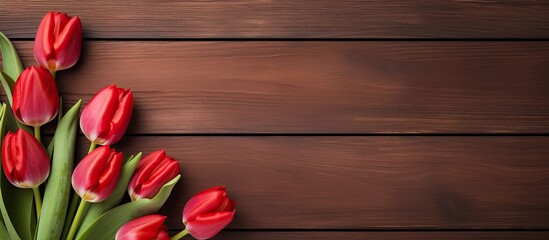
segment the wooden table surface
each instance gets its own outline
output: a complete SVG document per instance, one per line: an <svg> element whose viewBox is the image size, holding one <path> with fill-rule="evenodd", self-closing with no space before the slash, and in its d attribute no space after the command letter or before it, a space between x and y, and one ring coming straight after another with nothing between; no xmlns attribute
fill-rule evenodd
<svg viewBox="0 0 549 240"><path fill-rule="evenodd" d="M80 16L83 22L85 40L81 60L76 67L58 74L59 87L68 105L82 98L86 103L97 90L110 83L133 89L137 101L127 138L115 147L129 154L141 151L146 153L162 148L180 161L183 177L161 213L169 215L168 227L173 230L181 229L180 210L192 194L211 185L225 184L238 203L235 221L217 239L549 239L549 1L403 1L320 0L316 1L270 0L256 1L124 1L89 0L85 1L2 1L0 9L0 29L15 42L26 65L33 64L32 41L40 19L47 11L58 10Z"/></svg>

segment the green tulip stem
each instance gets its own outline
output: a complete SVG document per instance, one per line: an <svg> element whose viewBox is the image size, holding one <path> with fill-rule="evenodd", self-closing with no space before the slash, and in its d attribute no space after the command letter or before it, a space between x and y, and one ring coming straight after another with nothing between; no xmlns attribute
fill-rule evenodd
<svg viewBox="0 0 549 240"><path fill-rule="evenodd" d="M42 201L40 191L38 187L34 188L32 188L34 195L35 203L36 207L37 221L40 217L40 214L42 206Z"/></svg>
<svg viewBox="0 0 549 240"><path fill-rule="evenodd" d="M76 209L79 203L80 199L79 195L75 193L73 193L73 196L71 202L70 202L68 211L66 217L64 226L65 226L62 233L62 239L65 239L68 234L69 228L71 225L73 221L74 216L77 209Z"/></svg>
<svg viewBox="0 0 549 240"><path fill-rule="evenodd" d="M96 148L97 144L93 142L91 142L88 152L89 153L90 153Z"/></svg>
<svg viewBox="0 0 549 240"><path fill-rule="evenodd" d="M40 144L42 143L41 140L41 136L40 127L38 126L39 127L34 127L34 134L36 138Z"/></svg>
<svg viewBox="0 0 549 240"><path fill-rule="evenodd" d="M171 238L171 240L178 240L182 238L189 233L187 229L184 229L184 230L180 232Z"/></svg>
<svg viewBox="0 0 549 240"><path fill-rule="evenodd" d="M84 216L87 209L87 201L83 200L81 200L77 211L67 237L66 240L72 240L74 237L78 229L83 216Z"/></svg>
<svg viewBox="0 0 549 240"><path fill-rule="evenodd" d="M56 71L54 70L52 71L51 69L50 72L53 78L55 79L56 75Z"/></svg>
<svg viewBox="0 0 549 240"><path fill-rule="evenodd" d="M75 215L76 209L80 200L80 196L77 194L75 192L70 203L65 221L65 227L72 226L71 223L73 223L75 219L72 218L76 216ZM92 152L95 148L96 148L97 144L93 142L91 142L88 153ZM62 236L68 236L68 230L66 227L63 231ZM70 238L65 238L68 239Z"/></svg>

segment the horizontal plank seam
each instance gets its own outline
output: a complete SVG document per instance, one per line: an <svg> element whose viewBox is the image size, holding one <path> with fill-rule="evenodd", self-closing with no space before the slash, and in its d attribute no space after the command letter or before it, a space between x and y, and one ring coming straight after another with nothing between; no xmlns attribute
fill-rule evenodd
<svg viewBox="0 0 549 240"><path fill-rule="evenodd" d="M371 41L407 42L411 41L416 42L514 42L518 41L531 42L544 42L549 41L549 38L84 38L84 40L91 41L151 41L151 42L158 41L172 41L176 42L193 41L240 41L244 42L277 41L287 41L292 42L296 41L319 42L344 41L349 41L353 42L362 41L366 42ZM9 38L13 41L33 41L35 38L15 38Z"/></svg>
<svg viewBox="0 0 549 240"><path fill-rule="evenodd" d="M225 229L222 231L229 232L549 232L549 227L541 227L539 228L378 228L356 229ZM171 229L171 231L179 230L183 229Z"/></svg>
<svg viewBox="0 0 549 240"><path fill-rule="evenodd" d="M474 133L130 133L125 136L146 137L150 136L155 137L206 137L210 136L215 137L271 137L286 136L290 137L294 136L299 137L377 137L381 137L385 136L390 137L400 136L407 137L405 136L418 137L453 137L451 136L460 137L548 137L549 133Z"/></svg>
<svg viewBox="0 0 549 240"><path fill-rule="evenodd" d="M500 134L496 133L492 134L486 133L479 134L469 133L363 133L365 134L359 133L187 133L142 133L144 134L136 133L131 133L123 135L126 137L549 137L549 133L518 133ZM43 136L48 137L52 137L53 133L44 133ZM80 132L77 136L84 137L85 135Z"/></svg>
<svg viewBox="0 0 549 240"><path fill-rule="evenodd" d="M360 137L381 137L385 136L390 137L400 136L421 137L495 137L549 137L549 133L471 133L141 133L130 133L125 135L125 136L129 137L201 137L209 136L216 137L216 136L223 137L257 137L261 136L270 137L282 136L311 137L353 137L353 136ZM52 136L53 134L49 133L45 136ZM77 134L80 136L85 136L82 134Z"/></svg>

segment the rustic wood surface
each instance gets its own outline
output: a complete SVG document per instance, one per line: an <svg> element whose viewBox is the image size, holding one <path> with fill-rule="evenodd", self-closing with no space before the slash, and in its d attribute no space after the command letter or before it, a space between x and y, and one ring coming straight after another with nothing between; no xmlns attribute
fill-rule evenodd
<svg viewBox="0 0 549 240"><path fill-rule="evenodd" d="M0 5L0 30L13 39L27 65L34 64L31 42L39 22L46 11L59 10L82 17L85 38L81 60L75 68L58 73L58 84L67 105L81 98L87 102L97 90L112 83L135 90L136 106L128 137L114 147L130 154L164 148L181 162L182 180L161 213L169 215L167 224L172 231L182 228L180 213L185 201L200 189L224 183L238 203L235 221L217 239L530 239L549 240L549 1L486 1L482 0L454 1L364 1L354 0L332 1L249 0L231 1L159 1L137 0L2 1ZM85 139L80 135L80 157L87 148Z"/></svg>
<svg viewBox="0 0 549 240"><path fill-rule="evenodd" d="M170 215L167 225L174 228L181 224L180 210L191 195L205 187L222 184L226 185L231 195L238 199L239 212L230 228L241 229L319 229L418 228L425 228L524 227L535 228L549 225L549 176L549 137L503 137L481 136L474 137L388 136L367 137L297 136L221 137L148 136L144 137L129 137L115 147L130 155L142 150L145 154L161 147L181 162L182 181L176 187L175 196L170 199L162 212ZM87 145L84 138L81 145Z"/></svg>
<svg viewBox="0 0 549 240"><path fill-rule="evenodd" d="M110 39L115 38L286 38L451 38L545 38L549 37L549 2L542 0L487 1L483 0L453 1L441 1L437 0L417 1L397 0L393 1L379 0L370 1L356 0L343 0L339 1L323 0L296 1L292 0L260 1L251 0L231 1L170 1L128 0L116 1L104 0L82 1L65 0L59 1L35 1L2 1L2 19L0 29L12 37L25 38L34 37L37 26L45 11L61 10L83 17L85 37Z"/></svg>
<svg viewBox="0 0 549 240"><path fill-rule="evenodd" d="M136 101L135 119L128 132L142 134L227 133L549 133L549 43L524 42L273 42L125 42L93 41L84 43L84 55L76 68L58 73L58 81L67 103L74 103L76 99L90 100L93 94L104 86L115 83L122 87L130 87L135 91ZM34 64L30 40L16 43L26 64Z"/></svg>
<svg viewBox="0 0 549 240"><path fill-rule="evenodd" d="M473 239L480 240L545 240L549 238L548 232L533 232L529 231L513 232L492 231L488 232L479 231L481 232L456 231L446 232L442 231L438 232L411 232L407 231L391 232L386 231L378 232L351 232L339 231L337 232L267 232L267 234L264 232L227 232L214 239L224 239L255 240L257 239L266 240L295 239L300 240L318 239L358 240L415 240L419 239L426 240L469 240Z"/></svg>

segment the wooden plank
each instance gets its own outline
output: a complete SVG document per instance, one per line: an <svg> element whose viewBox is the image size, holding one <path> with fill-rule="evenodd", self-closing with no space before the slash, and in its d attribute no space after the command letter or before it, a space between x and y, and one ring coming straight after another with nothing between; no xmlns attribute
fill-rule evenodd
<svg viewBox="0 0 549 240"><path fill-rule="evenodd" d="M223 232L212 240L230 239L251 240L259 239L266 240L295 239L297 240L306 239L325 239L354 240L358 239L365 240L403 240L432 239L441 240L439 239L454 240L491 240L495 239L504 240L540 240L549 238L549 232L543 232L521 231L514 232L510 231L501 232L503 231L488 232L484 231L474 232L465 231L439 232L409 232L405 231L391 232L386 231L380 232L321 232Z"/></svg>
<svg viewBox="0 0 549 240"><path fill-rule="evenodd" d="M23 38L34 37L37 25L45 12L62 10L83 18L85 36L92 38L284 38L478 38L549 38L549 2L541 0L517 1L440 1L436 0L418 1L397 0L393 1L376 0L372 1L349 0L335 1L326 0L308 1L279 0L275 1L256 1L252 0L230 1L157 1L139 0L107 1L103 0L81 1L64 0L35 2L21 1L3 1L0 16L0 29L12 37Z"/></svg>
<svg viewBox="0 0 549 240"><path fill-rule="evenodd" d="M159 42L93 41L84 43L83 56L77 68L58 73L60 88L66 101L72 104L78 97L87 101L102 87L113 83L134 89L136 98L136 117L131 124L129 133L421 133L549 133L549 42ZM15 43L27 64L34 64L31 42L24 41Z"/></svg>
<svg viewBox="0 0 549 240"><path fill-rule="evenodd" d="M410 136L348 137L203 137L151 136L145 137L128 137L117 149L123 150L127 155L142 151L146 153L163 148L181 162L182 179L161 213L169 215L167 225L171 228L181 228L181 210L188 198L201 189L222 184L227 186L230 196L237 200L237 215L230 229L322 229L461 228L546 228L549 224L549 158L549 137L414 137ZM87 149L87 144L82 140L80 154Z"/></svg>

